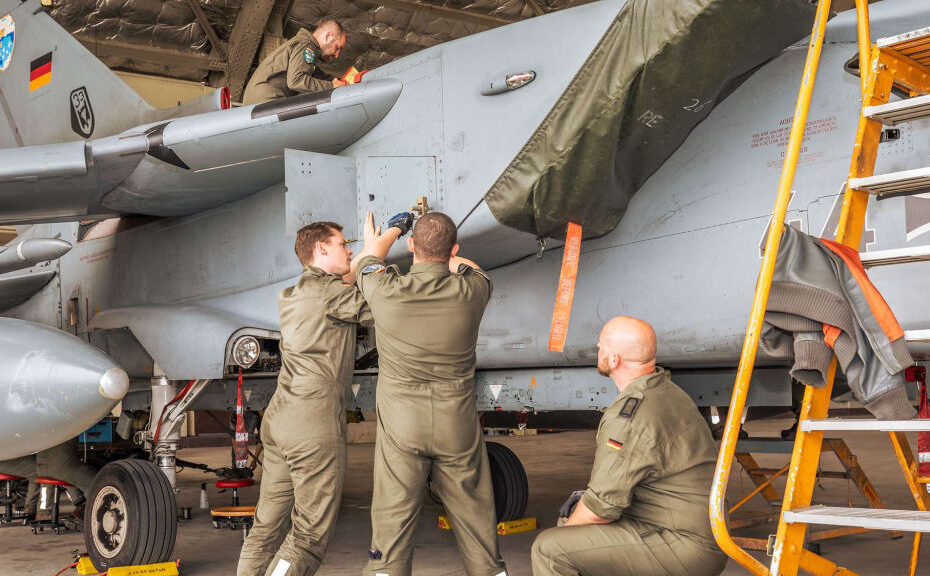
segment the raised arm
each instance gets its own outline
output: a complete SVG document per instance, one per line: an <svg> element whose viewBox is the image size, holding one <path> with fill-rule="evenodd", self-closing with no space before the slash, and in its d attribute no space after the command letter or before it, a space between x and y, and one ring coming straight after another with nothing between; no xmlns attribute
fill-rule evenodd
<svg viewBox="0 0 930 576"><path fill-rule="evenodd" d="M364 228L364 249L351 260L350 273L344 276L344 281L348 283L354 283L357 266L361 259L367 256L373 256L381 260L385 258L396 239L405 234L412 227L413 217L411 213L401 213L393 217L389 222L389 228L382 234L380 227L375 227L373 214L369 211L366 216L366 222Z"/></svg>

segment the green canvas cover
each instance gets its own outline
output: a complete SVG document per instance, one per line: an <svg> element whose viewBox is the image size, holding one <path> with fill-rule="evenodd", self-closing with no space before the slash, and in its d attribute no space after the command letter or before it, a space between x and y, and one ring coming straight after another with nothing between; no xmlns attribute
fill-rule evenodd
<svg viewBox="0 0 930 576"><path fill-rule="evenodd" d="M617 226L632 195L682 143L694 127L721 101L757 68L811 32L815 8L805 0L628 0L559 100L485 196L489 208L500 223L543 237L563 237L569 220L583 225L586 237L604 234Z"/></svg>

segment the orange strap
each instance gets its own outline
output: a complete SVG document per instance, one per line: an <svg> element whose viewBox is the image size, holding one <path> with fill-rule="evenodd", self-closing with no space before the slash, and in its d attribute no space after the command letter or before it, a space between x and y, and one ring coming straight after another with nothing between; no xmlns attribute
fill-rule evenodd
<svg viewBox="0 0 930 576"><path fill-rule="evenodd" d="M841 333L841 330L837 327L824 323L823 326L823 331L825 344L830 348L833 349L836 341Z"/></svg>
<svg viewBox="0 0 930 576"><path fill-rule="evenodd" d="M562 352L564 348L572 305L580 255L580 248L582 236L582 226L569 222L565 241L562 265L550 329L550 335L548 349L555 352Z"/></svg>
<svg viewBox="0 0 930 576"><path fill-rule="evenodd" d="M862 266L858 252L847 246L821 237L820 241L844 261L865 296L870 309L881 328L890 341L895 341L905 336L904 332L885 300L871 282Z"/></svg>

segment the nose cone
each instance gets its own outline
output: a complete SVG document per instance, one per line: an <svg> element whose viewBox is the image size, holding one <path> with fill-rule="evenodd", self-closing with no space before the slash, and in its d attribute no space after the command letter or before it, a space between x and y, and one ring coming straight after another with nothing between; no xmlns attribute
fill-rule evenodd
<svg viewBox="0 0 930 576"><path fill-rule="evenodd" d="M101 376L98 391L105 398L118 401L124 397L129 387L129 379L127 373L122 369L118 367L114 367L109 369Z"/></svg>
<svg viewBox="0 0 930 576"><path fill-rule="evenodd" d="M41 238L34 238L25 240L7 247L0 248L0 274L30 267L40 262L58 259L72 248L70 243L59 239Z"/></svg>
<svg viewBox="0 0 930 576"><path fill-rule="evenodd" d="M28 261L38 262L48 260L53 260L59 258L70 250L72 246L70 243L63 240L52 238L38 238L25 240L17 246L17 251L21 259Z"/></svg>
<svg viewBox="0 0 930 576"><path fill-rule="evenodd" d="M0 425L0 460L19 457L52 447L73 438L107 415L129 389L129 379L125 371L98 349L75 337L51 327L9 318L0 318L0 347L4 352L0 357Z"/></svg>

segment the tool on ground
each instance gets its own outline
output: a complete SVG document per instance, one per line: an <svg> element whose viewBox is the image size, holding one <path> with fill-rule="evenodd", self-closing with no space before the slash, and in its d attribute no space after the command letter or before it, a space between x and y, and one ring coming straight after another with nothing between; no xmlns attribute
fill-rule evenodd
<svg viewBox="0 0 930 576"><path fill-rule="evenodd" d="M72 567L76 568L78 575L87 576L180 576L179 567L180 563L180 559L173 562L166 562L154 564L131 566L110 567L106 572L100 573L94 566L89 556L85 554L81 554L77 560L59 573L60 575L66 570Z"/></svg>
<svg viewBox="0 0 930 576"><path fill-rule="evenodd" d="M532 531L537 530L537 521L535 517L527 517L509 521L502 521L497 524L496 530L499 535L506 535ZM451 531L453 529L450 521L448 517L444 515L440 515L438 519L438 527L443 530Z"/></svg>

